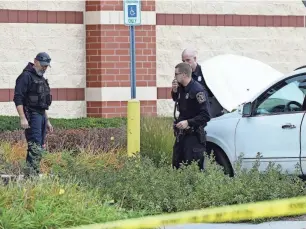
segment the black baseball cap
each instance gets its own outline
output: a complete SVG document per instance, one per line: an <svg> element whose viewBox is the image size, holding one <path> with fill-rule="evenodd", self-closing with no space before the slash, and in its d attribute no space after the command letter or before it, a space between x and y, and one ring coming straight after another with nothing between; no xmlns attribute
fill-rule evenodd
<svg viewBox="0 0 306 229"><path fill-rule="evenodd" d="M42 52L38 53L35 59L40 62L41 66L49 66L51 67L51 65L50 65L51 59L49 55L45 52Z"/></svg>

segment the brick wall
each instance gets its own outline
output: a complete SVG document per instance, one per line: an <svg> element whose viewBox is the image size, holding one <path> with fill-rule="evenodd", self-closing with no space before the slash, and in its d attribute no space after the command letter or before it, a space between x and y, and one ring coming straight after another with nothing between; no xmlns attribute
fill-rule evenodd
<svg viewBox="0 0 306 229"><path fill-rule="evenodd" d="M35 54L40 51L48 51L52 58L52 67L47 73L55 101L48 112L51 117L82 117L86 116L105 117L122 116L126 115L126 104L130 97L129 31L123 22L123 0L85 1L80 0L70 1L0 1L0 36L5 38L0 41L0 69L2 74L0 78L0 115L17 114L11 97L16 77L27 62L32 60ZM274 0L266 5L259 1L209 1L203 4L201 0L176 1L172 0L162 1L154 1L142 0L142 26L136 26L137 97L141 102L141 115L167 115L172 116L174 103L170 97L171 83L173 76L174 67L181 59L181 52L184 48L192 46L198 50L198 60L201 62L220 54L229 53L246 56L259 60L285 73L303 64L306 48L305 7L301 1L286 1Z"/></svg>
<svg viewBox="0 0 306 229"><path fill-rule="evenodd" d="M123 25L87 25L86 28L87 76L87 87L130 87L130 76L129 31L128 27ZM135 31L136 39L136 55L137 65L136 63L137 86L156 86L156 49L155 44L156 40L155 33L155 26L138 26Z"/></svg>
<svg viewBox="0 0 306 229"><path fill-rule="evenodd" d="M283 72L287 72L302 63L305 46L304 38L305 16L305 8L301 1L282 2L278 0L272 1L266 6L257 1L239 1L222 3L217 1L211 1L203 5L201 0L179 1L170 0L164 1L142 1L142 26L136 26L136 58L137 98L141 100L142 115L165 115L172 116L174 104L170 96L171 84L173 77L173 68L181 59L181 50L192 46L198 50L197 58L201 62L220 54L229 53L246 56L262 61ZM110 116L126 116L126 102L130 96L129 31L123 21L123 0L116 1L92 1L86 4L86 11L88 61L87 78L87 96L88 116L108 117ZM115 93L119 93L117 99Z"/></svg>
<svg viewBox="0 0 306 229"><path fill-rule="evenodd" d="M121 0L112 0L114 1L106 0L102 0L98 1L86 1L86 11L122 11L123 9L123 1ZM142 8L141 6L142 11L155 11L155 1L149 0L142 0L141 2L142 6Z"/></svg>
<svg viewBox="0 0 306 229"><path fill-rule="evenodd" d="M116 24L94 24L86 25L86 58L87 62L86 77L86 82L87 88L102 88L119 87L126 88L130 87L130 53L129 27L118 23ZM137 87L156 87L156 36L155 25L143 25L135 27L136 51L136 73ZM106 101L102 96L101 102L87 101L87 115L90 117L108 117L117 115L119 116L126 115L126 105L127 101ZM122 1L96 1L94 2L87 2L86 7L86 11L100 11L102 16L107 13L103 11L123 11L123 6ZM141 99L141 110L143 115L156 115L156 101L145 101ZM154 1L143 1L141 9L149 11L155 9Z"/></svg>
<svg viewBox="0 0 306 229"><path fill-rule="evenodd" d="M103 115L102 116L107 118L118 117L126 117L127 113L127 101L112 101L108 102L87 102L87 112L90 113L90 117L101 117L101 113ZM144 115L149 116L147 115L155 116L157 111L156 110L156 102L154 101L140 101L141 111L140 109L141 115Z"/></svg>

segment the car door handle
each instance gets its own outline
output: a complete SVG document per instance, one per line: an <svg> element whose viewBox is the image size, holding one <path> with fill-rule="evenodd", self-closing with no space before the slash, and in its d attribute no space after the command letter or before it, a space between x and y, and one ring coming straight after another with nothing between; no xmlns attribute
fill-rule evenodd
<svg viewBox="0 0 306 229"><path fill-rule="evenodd" d="M281 126L283 127L281 128L286 129L292 129L296 128L296 126L292 124L286 124Z"/></svg>

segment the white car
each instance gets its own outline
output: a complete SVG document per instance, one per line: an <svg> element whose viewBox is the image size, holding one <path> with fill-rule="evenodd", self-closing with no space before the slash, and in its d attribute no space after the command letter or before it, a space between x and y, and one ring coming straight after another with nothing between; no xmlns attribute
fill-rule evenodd
<svg viewBox="0 0 306 229"><path fill-rule="evenodd" d="M228 112L218 117L212 119L205 128L207 135L207 152L213 150L215 154L217 162L223 166L227 174L234 175L233 163L237 160L241 153L243 154L243 168L251 168L259 152L262 157L260 160L260 170L264 171L270 161L281 165L283 170L287 170L290 174L294 172L298 163L300 175L306 174L306 119L304 119L306 108L306 101L305 97L306 89L306 67L302 67L290 73L285 75L277 71L271 67L255 60L244 57L232 55L221 55L201 63L204 76L208 85L220 103Z"/></svg>

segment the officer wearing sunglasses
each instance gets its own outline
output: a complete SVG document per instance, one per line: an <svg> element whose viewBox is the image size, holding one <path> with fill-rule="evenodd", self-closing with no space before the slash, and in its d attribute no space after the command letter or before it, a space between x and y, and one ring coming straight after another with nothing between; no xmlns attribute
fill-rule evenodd
<svg viewBox="0 0 306 229"><path fill-rule="evenodd" d="M176 108L174 111L174 123L173 127L176 140L173 147L172 167L176 168L180 168L182 164L190 164L196 160L201 171L204 169L204 154L206 150L206 133L203 129L211 119L210 112L210 106L206 89L198 82L192 78L192 67L187 63L182 62L175 66L175 78L173 81L171 94L172 98L175 102L175 109L177 106L179 113L179 118L176 117Z"/></svg>

